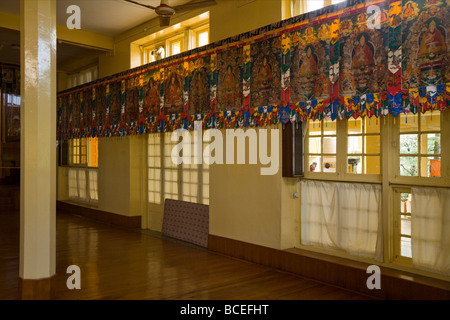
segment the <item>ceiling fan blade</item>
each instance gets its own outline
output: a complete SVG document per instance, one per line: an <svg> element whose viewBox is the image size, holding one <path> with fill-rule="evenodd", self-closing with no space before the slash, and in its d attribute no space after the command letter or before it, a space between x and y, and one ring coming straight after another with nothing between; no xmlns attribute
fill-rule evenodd
<svg viewBox="0 0 450 320"><path fill-rule="evenodd" d="M130 0L124 0L124 1L135 4L145 7L149 9L153 9L153 10L157 8L149 5L148 5L140 3Z"/></svg>
<svg viewBox="0 0 450 320"><path fill-rule="evenodd" d="M177 13L180 12L187 11L191 10L198 9L215 5L218 3L214 0L207 0L205 1L200 1L200 2L184 4L185 5L174 6L173 8Z"/></svg>
<svg viewBox="0 0 450 320"><path fill-rule="evenodd" d="M162 27L169 26L170 24L170 16L159 16L160 22L160 26Z"/></svg>

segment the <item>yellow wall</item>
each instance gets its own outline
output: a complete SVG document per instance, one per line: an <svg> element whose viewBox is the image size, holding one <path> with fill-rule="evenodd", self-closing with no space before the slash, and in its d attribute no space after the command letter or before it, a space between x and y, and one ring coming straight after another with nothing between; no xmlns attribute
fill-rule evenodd
<svg viewBox="0 0 450 320"><path fill-rule="evenodd" d="M275 248L280 248L281 234L281 223L280 219L281 203L281 169L274 175L261 175L260 170L262 166L258 164L250 165L248 158L249 147L247 141L246 152L246 164L215 164L210 167L210 234ZM228 135L222 130L224 141ZM236 155L237 146L235 142L234 146ZM226 158L224 147L224 163Z"/></svg>
<svg viewBox="0 0 450 320"><path fill-rule="evenodd" d="M281 148L280 150L280 168L277 174L272 176L262 176L260 172L261 165L226 165L211 165L210 170L210 234L274 248L281 248L292 247L293 239L293 232L281 215L283 207L287 217L291 214L289 208L296 205L294 199L283 204L282 190L291 189L290 182L284 181L281 177ZM256 0L237 8L237 3L243 3L249 1L219 1L218 5L211 8L210 15L210 41L213 42L255 29L281 20L281 1ZM281 129L280 131L280 147L281 145Z"/></svg>
<svg viewBox="0 0 450 320"><path fill-rule="evenodd" d="M127 216L141 216L146 209L145 203L146 185L146 166L145 162L146 150L146 135L141 136L120 137L112 138L99 138L99 144L98 195L98 209L104 211Z"/></svg>
<svg viewBox="0 0 450 320"><path fill-rule="evenodd" d="M98 148L99 150L98 188L98 209L104 211L128 216L130 214L129 210L130 202L130 181L129 170L130 166L129 149L129 138L126 137L122 138L99 138Z"/></svg>
<svg viewBox="0 0 450 320"><path fill-rule="evenodd" d="M281 1L271 0L255 0L251 2L248 0L237 0L233 1L225 0L219 0L217 5L212 7L210 11L210 41L214 42L236 35L253 30L266 25L282 20L282 5Z"/></svg>

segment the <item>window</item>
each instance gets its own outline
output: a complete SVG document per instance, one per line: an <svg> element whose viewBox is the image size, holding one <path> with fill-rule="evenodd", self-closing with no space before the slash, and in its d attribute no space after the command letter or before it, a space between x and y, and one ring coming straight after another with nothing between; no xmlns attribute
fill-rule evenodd
<svg viewBox="0 0 450 320"><path fill-rule="evenodd" d="M203 26L194 30L195 38L195 42L194 47L201 47L206 45L209 44L209 25L205 25L207 26Z"/></svg>
<svg viewBox="0 0 450 320"><path fill-rule="evenodd" d="M158 45L150 47L146 49L146 53L144 59L144 63L149 63L157 61L165 58L166 55L165 50L165 45L163 44L158 44Z"/></svg>
<svg viewBox="0 0 450 320"><path fill-rule="evenodd" d="M325 1L323 0L308 0L307 3L307 8L308 12L320 9L324 7L325 5Z"/></svg>
<svg viewBox="0 0 450 320"><path fill-rule="evenodd" d="M353 120L349 120L347 126L347 131L348 135L347 142L347 172L351 174L374 174L378 175L381 173L380 166L380 154L381 150L380 137L380 125L378 121L371 120L366 117L364 119L360 118Z"/></svg>
<svg viewBox="0 0 450 320"><path fill-rule="evenodd" d="M412 254L411 249L411 219L412 197L411 190L408 188L396 188L394 194L396 204L394 210L394 249L396 261L407 263L411 261Z"/></svg>
<svg viewBox="0 0 450 320"><path fill-rule="evenodd" d="M372 220L368 226L383 226L379 231L384 231L383 241L385 263L433 273L441 273L449 266L439 265L441 256L447 252L444 235L445 223L442 222L449 208L448 196L449 192L450 144L449 140L444 138L449 136L449 115L435 110L422 114L402 114L395 118L391 116L379 119L360 118L331 122L309 120L305 137L305 153L303 157L305 166L304 182L325 182L329 184L342 182L355 188L362 183L367 187L380 186L380 192L372 203L384 203L380 210L384 219ZM308 241L308 237L316 235L322 237L320 233L309 234L303 229L313 227L319 230L329 230L325 220L317 222L317 212L307 207L312 200L308 198L302 186L302 201L300 243L304 245L311 245ZM328 251L330 246L321 242L326 238L317 238L315 249ZM340 202L339 207L346 210L351 201L345 199ZM346 218L344 212L339 212L339 222ZM319 204L313 203L311 208L318 208ZM328 204L324 202L323 206L329 209ZM342 251L334 250L338 256ZM332 161L336 162L334 170ZM308 209L312 213L308 217ZM324 196L317 201L323 201ZM328 196L330 192L323 192ZM355 252L348 255L355 256Z"/></svg>
<svg viewBox="0 0 450 320"><path fill-rule="evenodd" d="M184 36L182 35L175 37L168 40L167 43L166 48L167 46L167 52L168 56L170 56L178 54L184 51Z"/></svg>
<svg viewBox="0 0 450 320"><path fill-rule="evenodd" d="M69 140L69 164L70 168L68 170L68 191L69 199L85 202L98 202L98 138L78 138Z"/></svg>
<svg viewBox="0 0 450 320"><path fill-rule="evenodd" d="M141 56L140 60L142 64L146 64L160 60L183 52L189 50L209 44L209 12L204 13L164 29L156 33L150 34L130 44L134 47L139 47ZM138 61L140 57L134 57Z"/></svg>
<svg viewBox="0 0 450 320"><path fill-rule="evenodd" d="M75 166L79 166L98 167L98 138L78 138L76 139L71 139L69 142L70 161L70 165Z"/></svg>
<svg viewBox="0 0 450 320"><path fill-rule="evenodd" d="M336 137L336 122L329 122L325 123L322 119L322 121L309 121L308 146L308 152L309 150L308 158L309 172L315 172L336 173L336 148L337 144Z"/></svg>
<svg viewBox="0 0 450 320"><path fill-rule="evenodd" d="M71 154L70 159L71 159L70 164L73 165L78 165L82 164L80 155L81 153L81 139L73 139L71 140L70 141L70 150Z"/></svg>
<svg viewBox="0 0 450 320"><path fill-rule="evenodd" d="M360 118L343 121L308 120L308 132L306 142L306 157L308 177L323 178L340 176L348 180L370 180L374 182L380 181L381 173L381 126L379 121L375 119L364 118ZM330 175L322 175L327 172Z"/></svg>
<svg viewBox="0 0 450 320"><path fill-rule="evenodd" d="M406 115L402 114L400 117L400 133L399 137L400 165L400 176L425 177L441 177L441 129L440 122L441 116L439 111L433 111L433 113L427 113L420 116L419 114L413 115Z"/></svg>
<svg viewBox="0 0 450 320"><path fill-rule="evenodd" d="M164 194L163 195L164 199L171 199L178 200L179 196L178 191L178 166L172 161L171 156L172 149L176 146L177 142L171 141L171 132L166 132L164 135L163 145L164 151L163 167L164 167L163 179L163 183L164 187L163 190Z"/></svg>
<svg viewBox="0 0 450 320"><path fill-rule="evenodd" d="M161 153L160 134L150 134L148 140L148 202L158 204L160 204L161 200Z"/></svg>
<svg viewBox="0 0 450 320"><path fill-rule="evenodd" d="M90 82L97 80L98 76L98 66L96 65L82 70L78 72L71 74L68 75L67 80L67 88L71 88L74 87Z"/></svg>
<svg viewBox="0 0 450 320"><path fill-rule="evenodd" d="M179 143L176 141L171 141L172 132L168 132L163 134L150 134L148 140L148 203L159 204L164 203L164 199L172 199L198 203L209 204L209 166L204 163L195 165L193 159L190 164L183 163L178 165L172 161L172 150ZM193 142L193 136L194 132L191 132L191 141ZM193 158L193 152L191 154Z"/></svg>

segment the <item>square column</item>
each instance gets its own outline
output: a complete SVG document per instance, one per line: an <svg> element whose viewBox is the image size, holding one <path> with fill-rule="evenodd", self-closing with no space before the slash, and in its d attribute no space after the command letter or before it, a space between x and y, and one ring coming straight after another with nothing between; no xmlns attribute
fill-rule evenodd
<svg viewBox="0 0 450 320"><path fill-rule="evenodd" d="M21 153L20 208L20 258L19 281L20 294L19 299L49 299L51 290L51 279L55 275L56 207L56 97L57 90L56 71L56 48L57 44L56 25L56 0L21 0L21 112Z"/></svg>

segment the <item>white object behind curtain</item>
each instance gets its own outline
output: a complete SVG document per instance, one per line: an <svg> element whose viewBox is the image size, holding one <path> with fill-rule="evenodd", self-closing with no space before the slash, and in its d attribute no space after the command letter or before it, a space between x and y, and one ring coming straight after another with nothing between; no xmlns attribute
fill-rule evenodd
<svg viewBox="0 0 450 320"><path fill-rule="evenodd" d="M382 238L381 215L381 186L358 184L331 183L307 181L301 181L301 188L302 199L301 206L301 243L305 245L314 245L345 250L348 254L369 257L382 262Z"/></svg>
<svg viewBox="0 0 450 320"><path fill-rule="evenodd" d="M414 266L418 268L448 275L450 275L450 190L436 189L412 188L411 232L412 260Z"/></svg>

